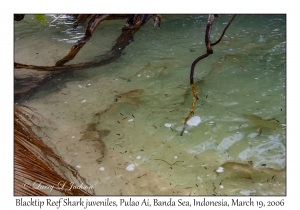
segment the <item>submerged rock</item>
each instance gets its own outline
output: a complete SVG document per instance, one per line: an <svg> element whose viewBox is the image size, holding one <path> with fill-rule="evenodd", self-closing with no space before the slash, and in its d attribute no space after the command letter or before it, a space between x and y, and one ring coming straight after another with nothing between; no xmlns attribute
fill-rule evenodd
<svg viewBox="0 0 300 210"><path fill-rule="evenodd" d="M129 164L126 168L127 171L133 171L135 169L135 165L133 164Z"/></svg>
<svg viewBox="0 0 300 210"><path fill-rule="evenodd" d="M199 123L200 125L201 119L199 116L194 116L192 117L187 121L187 125L192 126L197 126Z"/></svg>

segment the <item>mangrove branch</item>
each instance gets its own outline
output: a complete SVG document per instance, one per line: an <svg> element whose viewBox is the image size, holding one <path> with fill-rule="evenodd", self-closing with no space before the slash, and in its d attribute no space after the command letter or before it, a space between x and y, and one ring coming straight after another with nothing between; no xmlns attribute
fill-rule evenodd
<svg viewBox="0 0 300 210"><path fill-rule="evenodd" d="M205 39L206 49L206 53L200 56L196 59L194 61L191 66L190 77L190 83L192 90L194 98L188 115L185 119L183 128L180 134L180 136L182 136L187 126L187 122L194 113L195 106L196 102L199 98L198 99L196 88L194 84L194 70L197 63L201 60L207 57L212 54L213 54L213 51L212 46L217 44L220 42L229 26L235 17L237 15L233 15L231 19L228 23L223 32L220 38L215 43L211 43L210 39L211 29L212 31L212 26L214 19L214 17L218 17L215 15L210 14L208 17L208 20L206 28Z"/></svg>

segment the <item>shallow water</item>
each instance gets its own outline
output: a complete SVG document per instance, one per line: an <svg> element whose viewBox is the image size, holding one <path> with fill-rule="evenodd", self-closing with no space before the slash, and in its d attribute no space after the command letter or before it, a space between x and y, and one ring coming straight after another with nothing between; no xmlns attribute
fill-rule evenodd
<svg viewBox="0 0 300 210"><path fill-rule="evenodd" d="M286 139L286 15L238 15L231 25L220 43L213 47L214 53L196 65L194 79L199 98L193 114L201 118L200 125L188 127L183 136L179 135L185 118L189 112L193 98L189 82L190 66L197 57L205 53L204 39L207 15L163 15L162 29L152 27L152 19L134 35L134 41L128 45L119 59L105 66L73 72L59 77L46 84L27 100L22 102L33 107L48 120L43 127L48 137L43 139L50 145L69 163L78 169L79 173L92 185L97 195L246 195L285 195ZM84 34L85 26L81 26L74 30L70 30L72 21L64 17L55 22L53 27L44 26L38 23L28 15L22 22L15 22L15 62L37 65L53 65L68 52L74 43ZM90 61L109 50L115 39L119 35L126 20L114 20L101 23L91 39L81 50L71 63ZM108 134L101 137L106 146L105 154L100 164L97 160L101 149L97 141L79 139L89 123L97 123L97 130L109 130ZM232 15L221 15L214 20L211 41L217 41ZM248 167L247 161L253 161L253 167ZM50 23L54 16L47 15L47 19ZM219 167L223 168L223 172L215 172ZM263 127L259 136L258 126ZM133 167L133 171L125 170Z"/></svg>

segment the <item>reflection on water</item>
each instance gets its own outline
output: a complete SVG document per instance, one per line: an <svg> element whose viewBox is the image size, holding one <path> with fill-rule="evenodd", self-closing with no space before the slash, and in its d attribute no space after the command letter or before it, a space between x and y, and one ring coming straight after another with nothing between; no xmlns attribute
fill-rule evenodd
<svg viewBox="0 0 300 210"><path fill-rule="evenodd" d="M238 15L235 19L221 42L213 48L215 53L196 65L194 79L199 98L194 111L195 116L200 116L200 123L189 126L183 136L179 135L185 118L189 111L193 98L189 83L190 65L197 57L205 53L204 38L207 15L163 15L162 29L152 27L152 23L148 23L137 32L132 43L128 45L118 60L105 66L81 71L75 71L68 75L62 76L41 88L28 100L27 105L34 107L52 122L50 126L44 128L60 155L69 163L77 167L80 174L85 177L99 195L151 195L172 195L176 194L195 195L285 195L286 134L285 130L286 114L285 93L286 83L286 15ZM55 23L51 28L38 25L29 16L23 21L15 23L15 61L30 64L52 65L67 53L73 43L83 35L85 28L80 26L75 30L70 30L69 20L65 17ZM91 60L109 50L125 22L124 20L101 22L90 41L82 49L71 63L77 63ZM107 132L96 137L106 144L103 160L99 161L99 144L91 140L82 141L81 138L89 123L94 123L96 132ZM231 15L220 15L214 22L211 36L213 42L219 38Z"/></svg>

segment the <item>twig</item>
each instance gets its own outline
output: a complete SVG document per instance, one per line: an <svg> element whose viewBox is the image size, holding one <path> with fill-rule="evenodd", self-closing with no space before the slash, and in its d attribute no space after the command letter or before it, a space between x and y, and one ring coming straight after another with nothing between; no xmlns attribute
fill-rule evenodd
<svg viewBox="0 0 300 210"><path fill-rule="evenodd" d="M166 160L160 159L155 159L153 160L158 160L166 162L168 165L172 166L176 164L178 162L185 162L183 161L176 161L172 164L168 163Z"/></svg>
<svg viewBox="0 0 300 210"><path fill-rule="evenodd" d="M50 22L49 27L53 26L51 24L55 22L57 20L63 15L61 13L59 16L54 19L54 20Z"/></svg>
<svg viewBox="0 0 300 210"><path fill-rule="evenodd" d="M211 44L211 46L213 46L219 43L223 37L226 31L235 17L237 16L235 15L233 15L231 19L223 31L222 35L221 36L217 42L216 40L216 42Z"/></svg>
<svg viewBox="0 0 300 210"><path fill-rule="evenodd" d="M160 24L162 20L162 16L160 15L156 15L154 16L153 17L154 21L153 28L155 28L158 22L159 29L160 28L161 28Z"/></svg>
<svg viewBox="0 0 300 210"><path fill-rule="evenodd" d="M213 190L215 194L217 194L216 190L215 192L216 188L213 181Z"/></svg>

